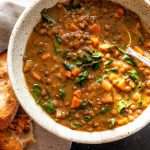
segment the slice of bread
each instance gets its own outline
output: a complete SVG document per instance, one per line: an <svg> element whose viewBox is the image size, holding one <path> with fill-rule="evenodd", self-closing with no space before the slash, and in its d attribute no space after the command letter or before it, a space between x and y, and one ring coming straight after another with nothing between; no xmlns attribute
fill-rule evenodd
<svg viewBox="0 0 150 150"><path fill-rule="evenodd" d="M27 116L21 108L20 108L15 118L9 126L8 128L2 131L0 131L0 150L22 150L29 144L34 142L33 132L32 127L32 123L31 119Z"/></svg>
<svg viewBox="0 0 150 150"><path fill-rule="evenodd" d="M0 53L0 130L2 130L8 127L8 126L13 119L16 113L18 106L18 104L15 96L12 90L9 79L8 80L7 67L7 63L6 61L7 55L6 53L2 53L1 55Z"/></svg>
<svg viewBox="0 0 150 150"><path fill-rule="evenodd" d="M1 131L0 134L0 150L23 150L22 147L22 146L18 139L8 131Z"/></svg>
<svg viewBox="0 0 150 150"><path fill-rule="evenodd" d="M15 96L11 87L7 72L7 65L6 61L7 55L6 53L2 53L4 54L0 54L0 150L23 150L28 144L33 142L34 141L32 127L32 122L31 120L20 107L18 110L18 104ZM17 115L16 113L17 111Z"/></svg>

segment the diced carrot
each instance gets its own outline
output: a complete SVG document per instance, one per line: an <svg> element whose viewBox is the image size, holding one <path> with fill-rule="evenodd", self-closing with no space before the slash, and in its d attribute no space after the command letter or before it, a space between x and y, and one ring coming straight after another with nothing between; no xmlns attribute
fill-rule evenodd
<svg viewBox="0 0 150 150"><path fill-rule="evenodd" d="M79 29L78 26L77 26L73 23L72 22L69 26L70 30L73 31L77 31Z"/></svg>
<svg viewBox="0 0 150 150"><path fill-rule="evenodd" d="M46 60L46 59L50 58L51 54L50 56L50 53L45 53L41 56L42 60Z"/></svg>
<svg viewBox="0 0 150 150"><path fill-rule="evenodd" d="M24 72L26 72L30 71L33 66L33 61L31 60L27 60L25 63L24 68Z"/></svg>
<svg viewBox="0 0 150 150"><path fill-rule="evenodd" d="M79 75L81 71L80 68L76 67L71 71L72 76L76 77L77 76Z"/></svg>
<svg viewBox="0 0 150 150"><path fill-rule="evenodd" d="M99 45L99 39L97 37L93 36L92 35L91 39L93 46L96 47Z"/></svg>
<svg viewBox="0 0 150 150"><path fill-rule="evenodd" d="M32 70L32 75L35 79L40 80L41 80L41 77L37 72L33 71Z"/></svg>
<svg viewBox="0 0 150 150"><path fill-rule="evenodd" d="M95 23L96 24L91 25L89 28L90 32L99 34L101 32L101 28L100 25L99 25Z"/></svg>
<svg viewBox="0 0 150 150"><path fill-rule="evenodd" d="M126 117L122 118L117 120L118 125L122 125L128 123L128 118Z"/></svg>
<svg viewBox="0 0 150 150"><path fill-rule="evenodd" d="M73 93L74 96L79 97L81 96L81 90L75 90Z"/></svg>
<svg viewBox="0 0 150 150"><path fill-rule="evenodd" d="M80 105L80 99L78 97L74 96L73 95L71 106L71 108L78 108Z"/></svg>
<svg viewBox="0 0 150 150"><path fill-rule="evenodd" d="M70 71L66 71L65 74L65 75L67 78L71 78L72 74Z"/></svg>
<svg viewBox="0 0 150 150"><path fill-rule="evenodd" d="M144 55L144 53L143 49L139 48L141 47L135 46L134 45L134 50L138 52L142 55Z"/></svg>
<svg viewBox="0 0 150 150"><path fill-rule="evenodd" d="M119 8L116 10L115 17L116 18L120 18L124 16L125 12L123 8Z"/></svg>

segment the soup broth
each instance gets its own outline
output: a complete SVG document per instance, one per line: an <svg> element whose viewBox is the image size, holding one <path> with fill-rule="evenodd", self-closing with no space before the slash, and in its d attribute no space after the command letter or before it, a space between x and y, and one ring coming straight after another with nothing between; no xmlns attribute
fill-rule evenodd
<svg viewBox="0 0 150 150"><path fill-rule="evenodd" d="M81 0L83 1L73 0L66 4L62 4L58 3L54 8L47 9L43 9L41 13L41 19L34 29L29 39L24 57L24 73L28 87L38 105L40 105L45 112L57 122L72 129L86 131L90 132L111 129L126 124L134 119L141 114L144 109L150 104L150 69L141 62L133 58L126 53L126 48L131 47L136 51L145 56L150 57L150 35L142 27L139 17L135 14L119 5L105 0Z"/></svg>

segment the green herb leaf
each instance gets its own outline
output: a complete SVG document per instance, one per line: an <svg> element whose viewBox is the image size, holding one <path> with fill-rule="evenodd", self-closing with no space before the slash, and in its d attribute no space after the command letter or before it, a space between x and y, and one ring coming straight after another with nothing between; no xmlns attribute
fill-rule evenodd
<svg viewBox="0 0 150 150"><path fill-rule="evenodd" d="M110 66L113 62L113 60L111 59L109 60L108 60L104 63L105 67L106 68Z"/></svg>
<svg viewBox="0 0 150 150"><path fill-rule="evenodd" d="M131 104L132 103L126 100L123 99L119 101L117 105L117 111L121 114L124 112L126 108L128 108Z"/></svg>
<svg viewBox="0 0 150 150"><path fill-rule="evenodd" d="M82 126L80 122L76 121L71 121L71 124L70 125L72 129L75 129L83 127Z"/></svg>
<svg viewBox="0 0 150 150"><path fill-rule="evenodd" d="M92 58L97 59L99 59L103 56L101 52L99 52L95 51L97 52L92 53Z"/></svg>
<svg viewBox="0 0 150 150"><path fill-rule="evenodd" d="M136 65L134 61L132 59L128 54L124 54L123 59L129 64L133 66L135 66Z"/></svg>
<svg viewBox="0 0 150 150"><path fill-rule="evenodd" d="M96 70L99 69L100 65L99 61L98 63L94 63L92 64L92 68Z"/></svg>
<svg viewBox="0 0 150 150"><path fill-rule="evenodd" d="M66 61L65 60L64 65L67 70L72 70L75 66L75 65L70 63Z"/></svg>
<svg viewBox="0 0 150 150"><path fill-rule="evenodd" d="M48 100L48 101L43 104L43 107L46 112L50 113L54 113L56 110L54 104L53 104L51 99Z"/></svg>
<svg viewBox="0 0 150 150"><path fill-rule="evenodd" d="M77 66L80 66L84 63L80 60L76 60L75 63Z"/></svg>
<svg viewBox="0 0 150 150"><path fill-rule="evenodd" d="M104 76L101 76L97 78L96 81L97 83L101 83L104 79Z"/></svg>
<svg viewBox="0 0 150 150"><path fill-rule="evenodd" d="M60 88L59 90L59 94L60 98L64 99L66 95L64 88Z"/></svg>
<svg viewBox="0 0 150 150"><path fill-rule="evenodd" d="M85 115L87 116L84 116L84 121L88 122L92 120L93 118L93 117L89 115Z"/></svg>
<svg viewBox="0 0 150 150"><path fill-rule="evenodd" d="M112 118L108 120L110 130L112 127L113 129L116 123L116 119L114 118Z"/></svg>
<svg viewBox="0 0 150 150"><path fill-rule="evenodd" d="M36 101L37 100L38 100L41 95L41 88L39 84L34 84L32 88L32 94Z"/></svg>
<svg viewBox="0 0 150 150"><path fill-rule="evenodd" d="M53 25L57 23L56 22L51 16L49 16L48 12L48 8L47 10L46 8L42 10L41 13L42 19L48 23Z"/></svg>
<svg viewBox="0 0 150 150"><path fill-rule="evenodd" d="M86 69L85 71L81 72L78 77L75 78L75 82L78 84L83 85L84 82L88 79L89 73Z"/></svg>
<svg viewBox="0 0 150 150"><path fill-rule="evenodd" d="M81 57L81 60L84 65L85 64L91 63L93 60L93 59L91 55L92 54L86 53Z"/></svg>
<svg viewBox="0 0 150 150"><path fill-rule="evenodd" d="M138 80L139 79L139 75L137 71L136 70L132 70L130 71L129 72L129 77L134 81Z"/></svg>
<svg viewBox="0 0 150 150"><path fill-rule="evenodd" d="M125 50L119 47L117 47L117 49L120 53L125 54L126 54Z"/></svg>
<svg viewBox="0 0 150 150"><path fill-rule="evenodd" d="M114 72L114 73L118 72L118 69L114 67L115 68L106 68L105 71L107 73Z"/></svg>
<svg viewBox="0 0 150 150"><path fill-rule="evenodd" d="M105 114L111 111L111 107L107 105L106 106L102 106L100 109L100 113L103 114Z"/></svg>
<svg viewBox="0 0 150 150"><path fill-rule="evenodd" d="M56 34L55 36L54 43L54 48L56 53L60 52L60 47L62 43L62 40L60 36L58 35L60 34Z"/></svg>
<svg viewBox="0 0 150 150"><path fill-rule="evenodd" d="M56 40L59 45L63 44L62 43L62 39L59 34L56 34L55 37Z"/></svg>

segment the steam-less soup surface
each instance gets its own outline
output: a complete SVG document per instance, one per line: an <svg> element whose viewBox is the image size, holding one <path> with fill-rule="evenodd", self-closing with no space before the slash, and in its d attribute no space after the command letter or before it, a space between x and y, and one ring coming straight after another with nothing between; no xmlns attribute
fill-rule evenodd
<svg viewBox="0 0 150 150"><path fill-rule="evenodd" d="M74 0L67 4L58 4L54 8L44 9L41 13L42 19L35 27L29 39L24 57L24 72L27 84L36 102L57 122L72 129L87 131L99 131L121 126L135 119L150 103L150 69L142 63L126 54L126 48L131 47L139 53L148 57L150 56L150 35L143 28L137 15L123 8L119 5L105 0L84 0L80 1Z"/></svg>

